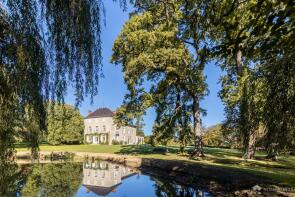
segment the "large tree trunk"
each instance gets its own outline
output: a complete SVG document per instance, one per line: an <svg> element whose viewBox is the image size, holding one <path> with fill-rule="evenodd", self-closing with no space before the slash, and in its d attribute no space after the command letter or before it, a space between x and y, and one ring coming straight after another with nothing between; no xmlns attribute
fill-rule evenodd
<svg viewBox="0 0 295 197"><path fill-rule="evenodd" d="M179 136L180 150L180 154L183 154L184 152L185 147L184 138L184 133L183 133L184 131L182 119L182 115L181 102L181 97L179 92L177 95L176 107L175 105L175 107L178 118L178 126Z"/></svg>
<svg viewBox="0 0 295 197"><path fill-rule="evenodd" d="M238 77L241 77L243 73L243 69L242 56L242 52L239 48L236 53L236 65L237 73Z"/></svg>
<svg viewBox="0 0 295 197"><path fill-rule="evenodd" d="M254 131L250 131L248 135L244 145L245 145L245 152L243 156L244 159L254 159L256 143L256 134L255 129Z"/></svg>
<svg viewBox="0 0 295 197"><path fill-rule="evenodd" d="M180 139L180 149L179 150L181 151L179 151L182 156L184 154L185 146L186 146L184 140L182 139L184 138Z"/></svg>
<svg viewBox="0 0 295 197"><path fill-rule="evenodd" d="M277 161L278 151L278 143L271 143L267 149L267 153L268 153L266 157L268 159L270 159L274 161Z"/></svg>
<svg viewBox="0 0 295 197"><path fill-rule="evenodd" d="M201 131L201 119L200 115L199 100L196 98L194 98L193 101L193 111L194 115L193 116L194 126L193 130L195 138L195 145L194 150L191 155L191 158L200 157L204 157L203 145Z"/></svg>
<svg viewBox="0 0 295 197"><path fill-rule="evenodd" d="M253 106L249 105L249 104L247 96L248 95L247 84L239 84L243 86L243 94L241 95L240 106L241 119L242 124L240 126L243 131L242 131L244 139L243 141L245 150L243 157L243 158L248 159L253 159L255 154L256 136L256 134L255 129L252 128L251 121L249 117L251 118L251 114L250 116L251 110L249 109ZM242 56L242 52L240 48L238 48L236 54L236 67L237 71L238 79L242 78L244 74L243 67Z"/></svg>

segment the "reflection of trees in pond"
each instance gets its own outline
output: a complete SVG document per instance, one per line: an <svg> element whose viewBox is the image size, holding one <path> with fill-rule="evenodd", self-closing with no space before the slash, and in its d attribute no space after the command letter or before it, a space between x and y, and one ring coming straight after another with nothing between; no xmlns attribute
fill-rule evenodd
<svg viewBox="0 0 295 197"><path fill-rule="evenodd" d="M154 188L155 186L155 193L157 197L171 197L169 196L178 197L190 197L205 196L209 196L208 193L205 192L191 187L187 187L178 185L172 182L167 180L163 180L158 178L153 177L152 179L155 181Z"/></svg>
<svg viewBox="0 0 295 197"><path fill-rule="evenodd" d="M32 167L32 173L27 177L27 181L23 188L21 192L23 197L45 196L48 197L63 197L74 196L78 189L82 179L82 168L81 164L77 163L64 163L62 164L51 164L37 165Z"/></svg>
<svg viewBox="0 0 295 197"><path fill-rule="evenodd" d="M18 167L14 162L10 163L4 163L1 163L0 170L0 196L17 196L17 194L20 191L24 181L25 180L28 173L28 172L23 169L22 167L18 169Z"/></svg>

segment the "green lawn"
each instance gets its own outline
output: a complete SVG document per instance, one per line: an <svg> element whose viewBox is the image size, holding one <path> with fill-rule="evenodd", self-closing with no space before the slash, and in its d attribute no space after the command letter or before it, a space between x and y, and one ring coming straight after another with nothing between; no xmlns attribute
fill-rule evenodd
<svg viewBox="0 0 295 197"><path fill-rule="evenodd" d="M280 156L278 161L274 162L274 161L265 160L265 153L261 152L257 152L255 160L247 160L241 159L242 153L238 150L232 149L210 148L205 148L205 153L206 157L198 160L189 160L187 155L177 155L178 149L179 148L171 146L168 148L169 152L168 154L155 154L152 147L148 145L132 146L134 145L63 145L59 146L41 145L40 148L41 151L57 151L80 152L107 153L124 154L133 155L144 158L154 158L170 160L181 160L185 162L192 162L201 165L217 166L227 168L237 169L248 173L252 173L275 181L281 184L287 185L295 187L295 156ZM17 151L23 151L28 150L24 145L17 145Z"/></svg>
<svg viewBox="0 0 295 197"><path fill-rule="evenodd" d="M59 151L78 152L83 152L102 153L114 153L119 152L122 148L122 146L120 145L62 145L56 146L48 145L44 144L46 145L41 145L40 148L41 151ZM17 151L26 151L29 149L25 147L25 145L17 145Z"/></svg>

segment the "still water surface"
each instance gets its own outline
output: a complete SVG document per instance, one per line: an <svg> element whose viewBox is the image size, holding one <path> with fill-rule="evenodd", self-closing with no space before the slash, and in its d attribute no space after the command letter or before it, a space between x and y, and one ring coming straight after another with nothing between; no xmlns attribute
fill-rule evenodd
<svg viewBox="0 0 295 197"><path fill-rule="evenodd" d="M182 197L205 196L211 196L210 194L192 187L186 187L161 178L144 174L139 171L120 165L103 161L90 161L92 162L76 163L43 164L27 165L22 165L17 187L16 196L23 197L32 197L36 196L41 197L73 197L94 197L98 196L121 197L151 197L155 196L162 197L172 197L177 196Z"/></svg>

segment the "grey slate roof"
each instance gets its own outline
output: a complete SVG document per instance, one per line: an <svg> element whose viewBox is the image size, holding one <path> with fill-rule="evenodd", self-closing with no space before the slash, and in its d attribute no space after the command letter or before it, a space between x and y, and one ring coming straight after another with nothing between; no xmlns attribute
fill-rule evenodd
<svg viewBox="0 0 295 197"><path fill-rule="evenodd" d="M86 118L86 119L91 118L106 117L113 117L114 115L114 111L113 113L110 109L106 108L99 108L93 112L89 113L87 117Z"/></svg>
<svg viewBox="0 0 295 197"><path fill-rule="evenodd" d="M115 189L117 186L118 185L111 186L113 187L108 187L96 186L84 185L84 188L85 186L87 190L92 192L96 194L97 195L102 196L106 196L113 191L115 191Z"/></svg>

